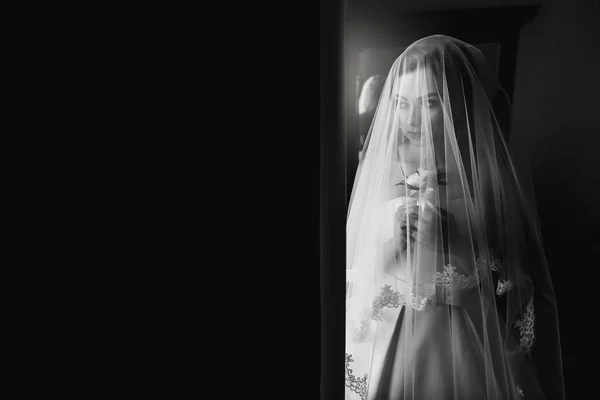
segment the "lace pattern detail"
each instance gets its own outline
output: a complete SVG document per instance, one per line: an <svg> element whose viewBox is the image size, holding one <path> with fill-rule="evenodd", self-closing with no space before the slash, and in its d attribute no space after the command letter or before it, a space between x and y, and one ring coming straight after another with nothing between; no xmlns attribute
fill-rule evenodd
<svg viewBox="0 0 600 400"><path fill-rule="evenodd" d="M509 291L514 287L512 281L508 280L499 280L498 282L496 294L499 296L501 296L505 294Z"/></svg>
<svg viewBox="0 0 600 400"><path fill-rule="evenodd" d="M382 289L380 295L376 297L373 301L373 308L372 319L381 321L382 317L383 309L386 307L392 307L397 308L404 303L403 296L398 292L392 290L390 285L385 285Z"/></svg>
<svg viewBox="0 0 600 400"><path fill-rule="evenodd" d="M499 259L494 257L490 257L490 269L495 272L500 272L502 271L502 267L501 263Z"/></svg>
<svg viewBox="0 0 600 400"><path fill-rule="evenodd" d="M464 289L472 288L478 285L483 276L478 268L477 275L465 275L455 272L456 268L449 264L444 267L444 272L436 272L434 280L436 285Z"/></svg>
<svg viewBox="0 0 600 400"><path fill-rule="evenodd" d="M449 264L443 267L443 272L436 272L432 283L428 284L410 284L407 295L403 295L396 291L392 290L391 285L384 285L381 290L380 294L374 298L372 310L372 320L383 321L383 310L387 307L392 308L397 308L403 305L410 307L419 311L424 311L432 308L435 303L436 295L436 286L442 286L463 289L469 289L477 286L485 277L484 272L479 267L476 274L466 275L456 272L456 268ZM357 330L357 336L366 335L364 326Z"/></svg>
<svg viewBox="0 0 600 400"><path fill-rule="evenodd" d="M435 284L427 284L415 285L413 284L406 295L403 295L396 291L393 291L390 285L384 285L380 293L373 301L372 319L379 321L383 320L382 314L385 307L394 308L404 305L415 309L419 311L423 311L431 308L435 301Z"/></svg>
<svg viewBox="0 0 600 400"><path fill-rule="evenodd" d="M489 266L492 271L500 273L502 270L502 266L501 261L497 258L493 257L489 257ZM485 271L485 266L488 265L487 260L481 257L477 257L476 262L477 270L482 273L486 272Z"/></svg>
<svg viewBox="0 0 600 400"><path fill-rule="evenodd" d="M422 284L418 286L418 291L416 285L411 285L408 293L405 300L406 305L411 307L419 311L424 311L432 308L435 303L436 292L435 291L435 284Z"/></svg>
<svg viewBox="0 0 600 400"><path fill-rule="evenodd" d="M476 264L477 270L476 274L465 275L456 272L456 268L449 264L443 267L443 272L436 272L434 276L433 283L416 285L414 283L409 285L409 290L407 294L403 295L396 291L392 290L391 285L384 285L381 290L380 294L374 298L372 310L372 319L379 321L383 320L383 310L387 307L392 308L397 308L402 305L408 306L419 311L423 311L432 308L435 303L436 295L436 286L440 286L463 289L469 289L478 286L481 281L486 278L485 263L479 257ZM364 327L365 321L363 324L356 332L357 337L366 337L368 329ZM502 289L510 290L512 283L508 282ZM498 290L500 292L500 283Z"/></svg>
<svg viewBox="0 0 600 400"><path fill-rule="evenodd" d="M355 342L361 342L368 336L370 328L370 319L367 318L362 321L360 327L353 330L353 338Z"/></svg>
<svg viewBox="0 0 600 400"><path fill-rule="evenodd" d="M515 323L515 327L519 328L520 338L520 343L517 347L516 351L527 353L530 349L532 347L535 336L534 331L534 314L533 297L528 301L523 318L516 321Z"/></svg>
<svg viewBox="0 0 600 400"><path fill-rule="evenodd" d="M362 400L366 400L367 386L368 374L364 374L363 378L353 376L353 371L350 367L350 363L353 362L352 356L345 352L345 385L352 391L358 394Z"/></svg>

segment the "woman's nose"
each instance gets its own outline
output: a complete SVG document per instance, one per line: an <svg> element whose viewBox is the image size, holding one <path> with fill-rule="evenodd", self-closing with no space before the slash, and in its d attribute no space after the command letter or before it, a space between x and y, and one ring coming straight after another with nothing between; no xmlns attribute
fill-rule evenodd
<svg viewBox="0 0 600 400"><path fill-rule="evenodd" d="M412 128L419 128L420 130L421 122L421 112L420 107L413 107L410 112L409 119L409 126Z"/></svg>

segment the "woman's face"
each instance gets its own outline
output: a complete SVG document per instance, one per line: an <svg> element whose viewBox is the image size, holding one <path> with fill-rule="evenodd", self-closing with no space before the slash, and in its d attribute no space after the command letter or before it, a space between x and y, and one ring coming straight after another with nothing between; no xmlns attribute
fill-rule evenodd
<svg viewBox="0 0 600 400"><path fill-rule="evenodd" d="M441 137L443 130L443 112L440 98L439 98L431 69L427 68L419 71L415 71L406 73L401 76L400 89L397 98L397 103L399 118L399 133L398 142L400 146L405 146L410 145L420 147L423 133L431 134L434 139ZM423 121L423 116L429 119L429 121Z"/></svg>

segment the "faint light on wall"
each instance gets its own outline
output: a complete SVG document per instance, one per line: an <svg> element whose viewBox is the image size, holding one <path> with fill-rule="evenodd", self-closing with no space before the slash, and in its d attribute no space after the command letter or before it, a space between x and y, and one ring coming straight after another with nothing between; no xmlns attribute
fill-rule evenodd
<svg viewBox="0 0 600 400"><path fill-rule="evenodd" d="M371 113L375 113L374 112L376 108L380 93L383 87L383 80L380 75L373 75L368 78L363 85L359 96L358 105L358 109L359 115Z"/></svg>

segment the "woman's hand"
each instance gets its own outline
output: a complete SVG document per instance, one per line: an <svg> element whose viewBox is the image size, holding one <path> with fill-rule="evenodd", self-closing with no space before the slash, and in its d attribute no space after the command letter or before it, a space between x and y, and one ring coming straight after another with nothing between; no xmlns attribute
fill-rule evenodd
<svg viewBox="0 0 600 400"><path fill-rule="evenodd" d="M410 236L412 242L417 235L418 227L418 205L408 206L402 205L397 210L394 216L394 246L397 254L403 254L406 250L408 246L408 239Z"/></svg>
<svg viewBox="0 0 600 400"><path fill-rule="evenodd" d="M412 249L417 242L421 248L432 249L435 242L440 235L436 235L434 223L435 224L437 220L437 211L428 206L420 210L418 205L404 206L399 207L395 214L394 235L394 246L397 254L401 254L405 252L408 246L409 239Z"/></svg>

